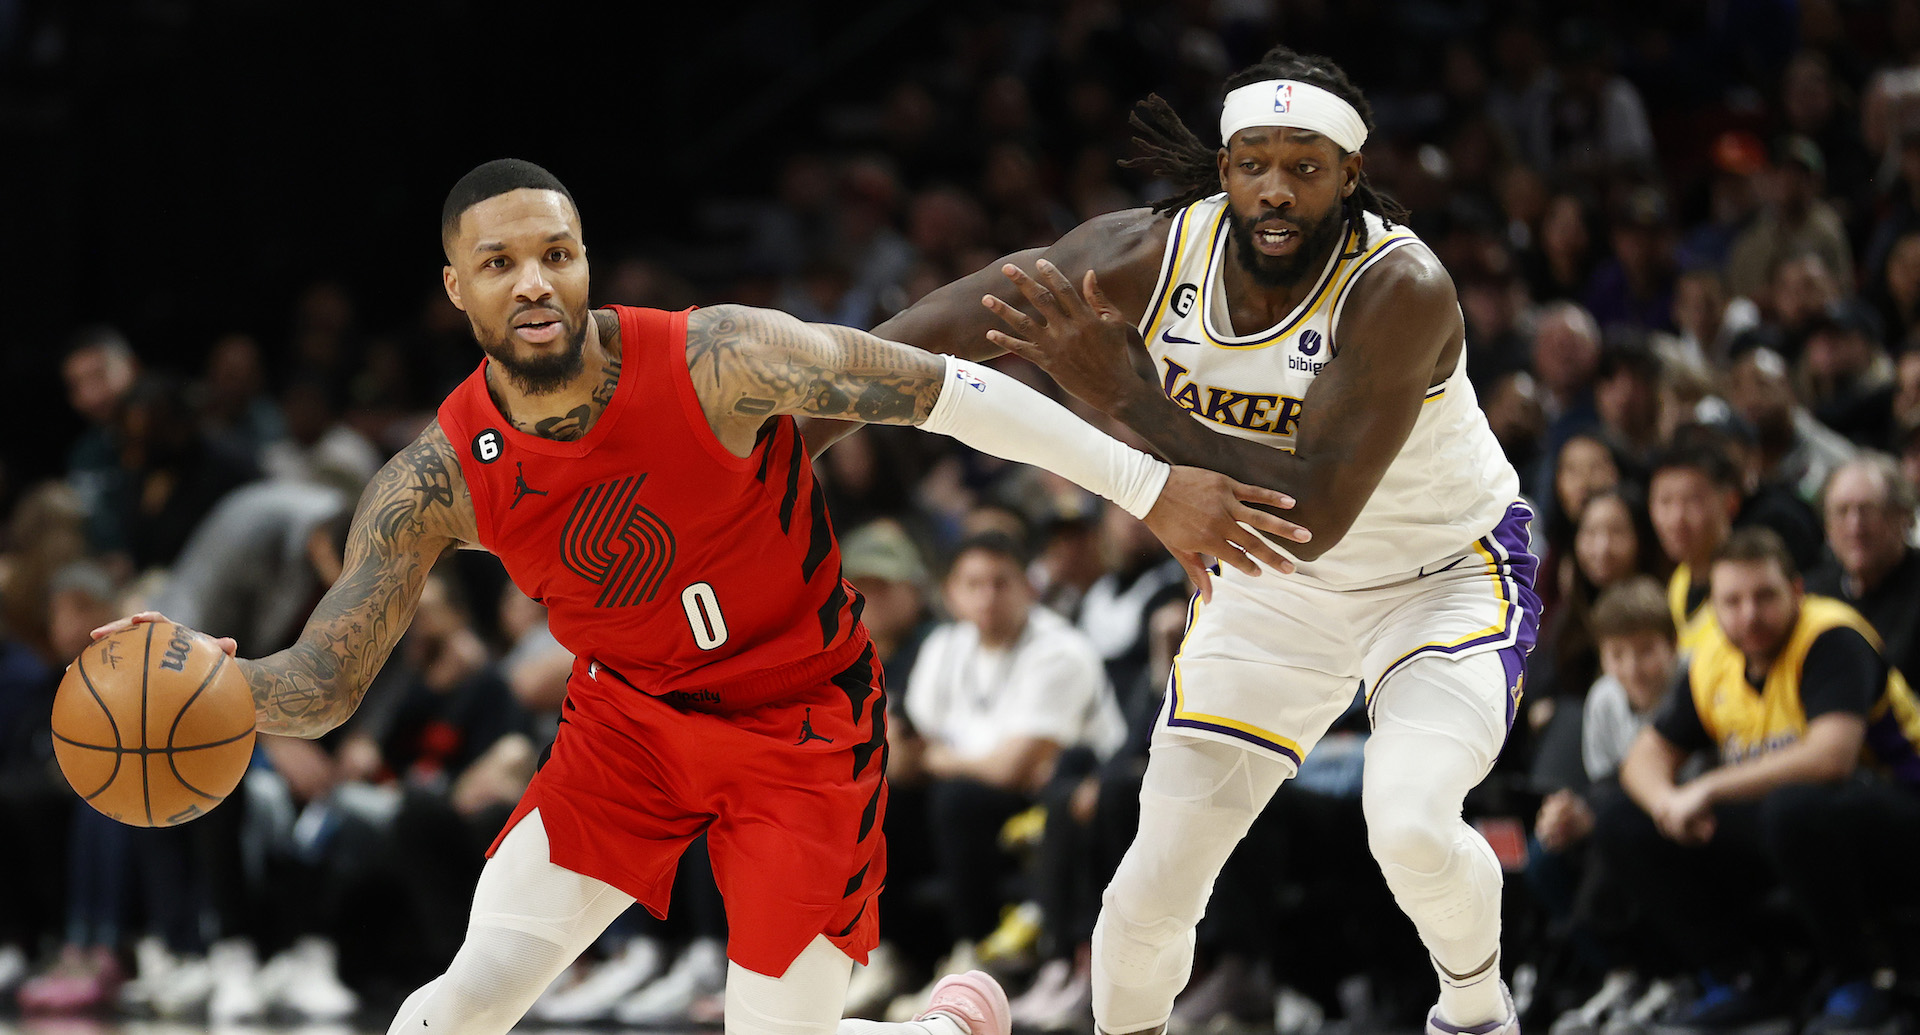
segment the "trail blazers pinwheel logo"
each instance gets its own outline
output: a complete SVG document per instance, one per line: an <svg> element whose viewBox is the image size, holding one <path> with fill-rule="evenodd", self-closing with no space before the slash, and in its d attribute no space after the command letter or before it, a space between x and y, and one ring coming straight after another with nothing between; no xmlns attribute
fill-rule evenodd
<svg viewBox="0 0 1920 1035"><path fill-rule="evenodd" d="M666 523L637 500L646 474L609 481L582 491L565 525L561 539L562 559L567 568L602 589L595 607L625 607L653 600L675 557L675 539Z"/></svg>

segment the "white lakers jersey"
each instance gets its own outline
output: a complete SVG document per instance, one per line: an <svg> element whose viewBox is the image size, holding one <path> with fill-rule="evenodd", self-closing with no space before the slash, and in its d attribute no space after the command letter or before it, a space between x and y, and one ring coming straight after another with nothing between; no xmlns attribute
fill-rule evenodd
<svg viewBox="0 0 1920 1035"><path fill-rule="evenodd" d="M1167 396L1216 431L1292 451L1301 421L1341 422L1342 413L1306 413L1302 404L1315 377L1336 352L1340 312L1369 267L1394 249L1426 246L1406 228L1388 227L1376 214L1366 213L1366 248L1351 229L1302 303L1279 324L1247 334L1231 334L1222 268L1226 260L1230 229L1228 199L1222 194L1192 204L1174 217L1157 286L1140 327ZM1416 425L1346 536L1317 560L1299 564L1299 573L1335 587L1374 585L1410 576L1425 564L1456 555L1493 529L1519 494L1518 478L1493 435L1465 374L1465 349L1448 380L1429 389Z"/></svg>

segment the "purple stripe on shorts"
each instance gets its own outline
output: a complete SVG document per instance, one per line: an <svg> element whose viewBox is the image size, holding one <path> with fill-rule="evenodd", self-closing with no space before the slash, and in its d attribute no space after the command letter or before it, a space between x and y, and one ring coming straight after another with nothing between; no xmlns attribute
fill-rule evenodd
<svg viewBox="0 0 1920 1035"><path fill-rule="evenodd" d="M1526 660L1526 650L1516 645L1496 651L1503 665L1506 694L1505 719L1507 731L1510 735L1516 716L1517 707L1523 694Z"/></svg>
<svg viewBox="0 0 1920 1035"><path fill-rule="evenodd" d="M1169 717L1168 726L1200 729L1223 734L1261 747L1279 754L1291 760L1297 769L1301 763L1301 758L1296 752L1274 742L1245 731L1222 725L1199 720Z"/></svg>
<svg viewBox="0 0 1920 1035"><path fill-rule="evenodd" d="M1535 588L1539 562L1529 551L1529 526L1534 514L1529 506L1516 502L1510 506L1489 537L1506 553L1501 575L1511 581L1518 595L1508 597L1519 612L1515 641L1524 651L1531 651L1537 641L1541 604Z"/></svg>

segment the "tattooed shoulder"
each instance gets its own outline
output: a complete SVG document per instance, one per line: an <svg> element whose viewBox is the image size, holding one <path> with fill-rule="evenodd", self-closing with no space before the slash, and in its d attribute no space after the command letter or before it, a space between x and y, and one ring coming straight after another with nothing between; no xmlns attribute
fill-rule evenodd
<svg viewBox="0 0 1920 1035"><path fill-rule="evenodd" d="M390 539L405 532L445 537L461 544L478 545L477 524L471 494L451 443L437 419L383 467L366 489L361 502L362 517L371 522L368 528Z"/></svg>

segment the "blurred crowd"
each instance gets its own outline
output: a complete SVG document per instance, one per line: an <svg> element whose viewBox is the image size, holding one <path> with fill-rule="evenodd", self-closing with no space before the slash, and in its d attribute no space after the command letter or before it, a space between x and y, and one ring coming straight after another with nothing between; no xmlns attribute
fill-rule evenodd
<svg viewBox="0 0 1920 1035"><path fill-rule="evenodd" d="M1160 5L1074 0L1054 5L986 4L955 18L943 58L854 97L819 98L825 132L808 149L756 160L777 169L766 197L692 198L697 239L654 251L595 238L596 301L670 307L736 300L864 328L1004 254L1048 243L1086 218L1161 198L1164 187L1124 169L1131 103L1157 91L1211 141L1221 81L1276 41L1333 56L1368 93L1380 126L1365 148L1372 182L1404 201L1459 287L1475 389L1535 508L1544 629L1505 755L1468 807L1509 871L1505 963L1527 1021L1566 1035L1637 1032L1673 1001L1770 996L1780 1016L1831 1016L1837 995L1896 1009L1920 960L1858 947L1920 944L1911 876L1845 875L1886 891L1872 918L1894 933L1840 929L1778 854L1731 855L1728 929L1758 921L1737 965L1677 948L1617 857L1645 833L1621 818L1620 765L1643 726L1675 739L1670 692L1710 611L1710 576L1744 528L1770 529L1788 551L1780 577L1857 607L1899 671L1920 661L1920 559L1914 547L1920 420L1920 1L1579 6L1229 1ZM243 788L206 818L167 831L124 828L81 805L52 766L48 718L54 686L95 625L148 606L260 656L288 645L335 574L357 492L479 358L462 316L436 295L398 326L368 326L340 283L306 284L277 335L224 333L174 352L103 325L73 328L56 386L84 423L59 479L0 488L0 819L21 846L0 856L0 897L0 990L27 1012L330 1020L379 1011L442 968L458 945L481 857L553 735L570 658L490 557L465 553L440 563L410 630L350 723L316 742L264 737ZM977 964L1009 976L1023 1027L1083 1031L1089 1024L1089 940L1104 884L1131 838L1147 740L1186 620L1189 586L1141 523L1064 482L908 429L867 428L816 461L888 680L892 707L885 944L854 977L853 1012L898 1013L935 972ZM1368 854L1359 800L1366 715L1356 706L1280 794L1221 876L1174 1027L1192 1031L1227 1019L1296 1032L1414 1023L1432 1001L1431 972ZM534 1008L538 1021L656 1026L717 1020L726 930L699 845L684 861L671 918L627 917Z"/></svg>

